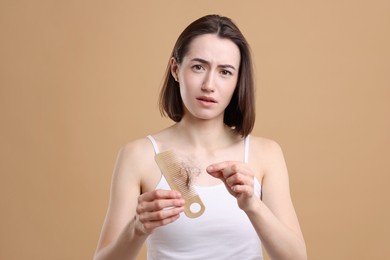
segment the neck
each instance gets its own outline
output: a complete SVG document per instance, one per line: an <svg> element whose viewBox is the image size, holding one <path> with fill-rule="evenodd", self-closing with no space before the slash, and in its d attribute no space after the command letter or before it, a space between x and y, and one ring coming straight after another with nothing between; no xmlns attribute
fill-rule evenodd
<svg viewBox="0 0 390 260"><path fill-rule="evenodd" d="M235 135L230 128L223 123L223 119L221 120L198 120L194 121L183 116L183 120L176 124L177 132L179 136L185 144L195 148L207 147L209 149L214 149L225 145L232 141L232 138L235 138Z"/></svg>

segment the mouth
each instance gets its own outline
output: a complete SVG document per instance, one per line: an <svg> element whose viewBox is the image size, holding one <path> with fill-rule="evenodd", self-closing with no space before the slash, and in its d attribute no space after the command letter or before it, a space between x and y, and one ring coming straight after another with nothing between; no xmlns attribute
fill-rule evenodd
<svg viewBox="0 0 390 260"><path fill-rule="evenodd" d="M204 96L200 96L200 97L195 98L200 101L212 103L217 103L217 101L211 97Z"/></svg>

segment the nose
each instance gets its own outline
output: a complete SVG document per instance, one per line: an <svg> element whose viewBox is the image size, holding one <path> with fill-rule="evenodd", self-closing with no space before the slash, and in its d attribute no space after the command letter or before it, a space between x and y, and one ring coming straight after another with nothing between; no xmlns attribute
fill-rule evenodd
<svg viewBox="0 0 390 260"><path fill-rule="evenodd" d="M201 89L202 91L207 92L214 92L215 89L214 85L215 83L213 79L213 73L209 72L204 79Z"/></svg>

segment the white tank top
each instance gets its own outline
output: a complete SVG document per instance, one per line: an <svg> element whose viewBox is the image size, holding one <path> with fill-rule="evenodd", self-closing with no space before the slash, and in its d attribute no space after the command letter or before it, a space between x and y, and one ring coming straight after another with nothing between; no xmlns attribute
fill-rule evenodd
<svg viewBox="0 0 390 260"><path fill-rule="evenodd" d="M263 259L262 252L261 242L247 215L238 207L236 199L229 193L223 183L218 185L205 187L195 186L195 188L206 208L204 214L197 218L188 218L185 214L181 214L179 219L172 223L154 230L147 240L147 260L213 260L242 259L246 260L257 259ZM155 189L171 190L163 175ZM248 156L249 136L245 138L244 163L248 163ZM260 197L261 191L261 187L259 181L255 177L254 186L256 196ZM156 154L160 152L155 140L152 136L148 136L154 148Z"/></svg>

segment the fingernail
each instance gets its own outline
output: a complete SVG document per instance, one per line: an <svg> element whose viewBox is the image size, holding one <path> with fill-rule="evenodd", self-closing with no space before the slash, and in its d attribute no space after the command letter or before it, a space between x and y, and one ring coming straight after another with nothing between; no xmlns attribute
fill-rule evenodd
<svg viewBox="0 0 390 260"><path fill-rule="evenodd" d="M208 166L206 170L209 171L213 171L214 167L213 169L213 166Z"/></svg>

